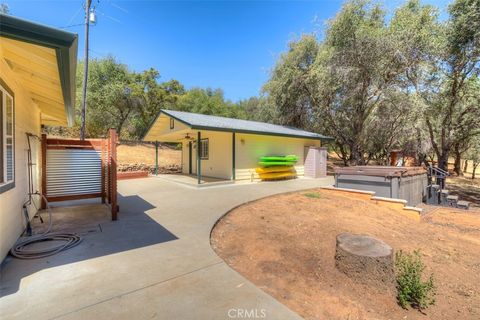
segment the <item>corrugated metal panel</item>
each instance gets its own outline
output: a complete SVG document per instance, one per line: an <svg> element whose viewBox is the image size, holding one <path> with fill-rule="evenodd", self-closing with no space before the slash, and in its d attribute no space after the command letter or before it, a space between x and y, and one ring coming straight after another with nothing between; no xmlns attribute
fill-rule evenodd
<svg viewBox="0 0 480 320"><path fill-rule="evenodd" d="M47 196L79 195L86 194L101 193L101 152L96 150L66 149L47 149L47 159L46 163L47 167Z"/></svg>

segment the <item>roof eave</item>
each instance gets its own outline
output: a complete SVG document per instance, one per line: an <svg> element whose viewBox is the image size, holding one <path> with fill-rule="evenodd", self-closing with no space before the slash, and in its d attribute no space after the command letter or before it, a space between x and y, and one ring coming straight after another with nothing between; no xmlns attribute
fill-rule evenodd
<svg viewBox="0 0 480 320"><path fill-rule="evenodd" d="M152 128L153 126L157 121L159 117L163 114L164 114L175 119L176 120L190 127L192 126L188 123L172 115L165 111L166 110L161 109L160 111L150 124L148 128L142 136L141 141L145 140L146 137Z"/></svg>
<svg viewBox="0 0 480 320"><path fill-rule="evenodd" d="M296 138L308 139L317 140L322 140L323 138L319 136L312 136L300 135L281 133L276 133L263 131L247 130L237 129L223 128L204 126L193 125L189 127L193 128L191 129L202 130L213 131L228 132L232 132L248 134L266 135L271 136L278 136Z"/></svg>
<svg viewBox="0 0 480 320"><path fill-rule="evenodd" d="M76 34L49 27L8 15L0 14L0 35L12 39L55 49L56 53L60 79L65 108L67 123L70 127L74 122L75 90L78 38Z"/></svg>

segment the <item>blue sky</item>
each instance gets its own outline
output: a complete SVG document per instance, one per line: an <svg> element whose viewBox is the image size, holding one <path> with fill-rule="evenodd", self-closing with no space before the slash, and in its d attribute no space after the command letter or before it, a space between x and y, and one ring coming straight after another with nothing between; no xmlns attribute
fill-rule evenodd
<svg viewBox="0 0 480 320"><path fill-rule="evenodd" d="M334 17L344 1L332 0L310 1L146 1L92 0L97 10L98 24L91 28L91 57L102 57L111 54L134 70L139 71L152 67L160 71L161 80L177 79L187 87L202 87L223 88L226 98L235 101L259 94L262 85L268 79L270 71L279 55L286 50L288 41L296 38L301 34L315 31L320 34L327 19ZM83 22L83 0L47 1L24 1L0 0L8 5L13 15L55 27L69 27L64 29L79 34L79 58L83 60L83 26L75 26ZM387 8L394 8L400 5L402 0L386 1ZM435 1L428 1L444 8L447 0Z"/></svg>

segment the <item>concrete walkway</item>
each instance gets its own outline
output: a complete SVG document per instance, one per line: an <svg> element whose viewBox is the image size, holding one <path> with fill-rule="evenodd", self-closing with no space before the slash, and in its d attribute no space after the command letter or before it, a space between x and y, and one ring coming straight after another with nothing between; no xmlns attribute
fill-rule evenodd
<svg viewBox="0 0 480 320"><path fill-rule="evenodd" d="M2 264L0 294L0 314L2 319L233 319L252 317L271 319L299 319L300 317L255 286L223 262L210 247L210 231L216 221L226 212L237 205L269 195L333 184L333 179L300 179L288 181L241 185L229 185L195 189L155 178L121 181L119 185L121 213L119 221L101 223L97 229L84 233L84 240L81 245L51 258L29 261L9 258Z"/></svg>

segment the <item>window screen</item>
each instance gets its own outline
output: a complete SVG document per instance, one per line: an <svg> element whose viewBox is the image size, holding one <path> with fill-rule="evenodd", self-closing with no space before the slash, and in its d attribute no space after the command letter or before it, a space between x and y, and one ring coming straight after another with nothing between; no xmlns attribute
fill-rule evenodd
<svg viewBox="0 0 480 320"><path fill-rule="evenodd" d="M13 157L13 100L10 96L6 95L6 100L5 115L6 113L5 122L6 131L5 138L5 146L6 152L5 150L6 158L5 162L6 164L6 182L13 181L14 170Z"/></svg>
<svg viewBox="0 0 480 320"><path fill-rule="evenodd" d="M14 103L13 98L6 89L0 86L0 135L1 133L0 142L0 149L1 153L0 160L0 187L8 184L14 181ZM0 192L3 191L1 187Z"/></svg>
<svg viewBox="0 0 480 320"><path fill-rule="evenodd" d="M208 138L206 139L202 139L201 141L200 158L206 160L209 158L209 140Z"/></svg>

